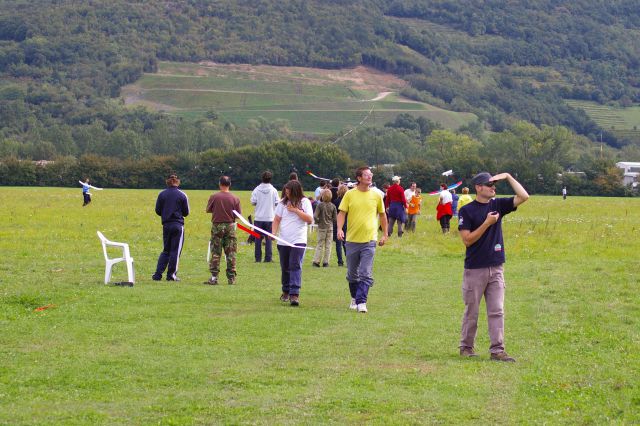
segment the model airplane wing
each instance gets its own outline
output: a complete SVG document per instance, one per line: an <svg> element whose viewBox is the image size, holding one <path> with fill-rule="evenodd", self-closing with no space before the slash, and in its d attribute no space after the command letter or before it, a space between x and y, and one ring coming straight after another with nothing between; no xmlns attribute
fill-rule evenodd
<svg viewBox="0 0 640 426"><path fill-rule="evenodd" d="M450 190L458 188L462 183L462 181L458 181L457 183L452 184L447 187L447 190ZM441 191L442 190L438 190L430 192L429 191L428 195L438 195Z"/></svg>
<svg viewBox="0 0 640 426"><path fill-rule="evenodd" d="M297 246L269 232L259 227L258 227L251 223L238 212L235 210L233 210L234 215L243 223L247 226L254 230L257 230L268 236L269 236L287 246L296 248L300 248L310 250L314 248L309 247L303 247Z"/></svg>
<svg viewBox="0 0 640 426"><path fill-rule="evenodd" d="M80 184L84 186L85 185L93 189L98 190L103 190L103 188L99 188L91 185L89 184L87 184L81 181L79 181Z"/></svg>

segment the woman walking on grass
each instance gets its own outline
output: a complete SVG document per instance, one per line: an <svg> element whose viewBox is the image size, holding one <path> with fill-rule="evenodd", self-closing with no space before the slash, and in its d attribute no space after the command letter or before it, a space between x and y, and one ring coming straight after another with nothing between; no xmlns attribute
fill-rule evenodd
<svg viewBox="0 0 640 426"><path fill-rule="evenodd" d="M333 224L337 219L337 210L335 205L331 202L332 196L331 190L325 189L320 192L320 202L314 211L314 219L317 226L317 244L313 262L313 266L320 267L320 261L322 260L322 267L328 267L331 250L331 243L333 235Z"/></svg>
<svg viewBox="0 0 640 426"><path fill-rule="evenodd" d="M295 247L279 243L277 247L280 259L282 292L280 300L284 302L290 302L290 306L298 306L301 281L302 264L307 242L307 224L313 223L313 213L311 203L308 198L304 198L302 186L298 180L291 180L284 186L283 197L276 207L275 216L273 223L273 233L277 235L279 231L280 238L294 245Z"/></svg>

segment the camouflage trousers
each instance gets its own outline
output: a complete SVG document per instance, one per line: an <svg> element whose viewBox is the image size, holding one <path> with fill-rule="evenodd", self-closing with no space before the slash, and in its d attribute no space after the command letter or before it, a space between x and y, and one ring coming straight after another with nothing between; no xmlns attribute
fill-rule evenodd
<svg viewBox="0 0 640 426"><path fill-rule="evenodd" d="M236 232L234 223L212 223L210 244L211 250L211 257L209 263L209 269L212 275L217 277L220 271L220 266L222 251L224 250L227 264L226 275L229 280L234 280L236 276L236 265L237 243Z"/></svg>

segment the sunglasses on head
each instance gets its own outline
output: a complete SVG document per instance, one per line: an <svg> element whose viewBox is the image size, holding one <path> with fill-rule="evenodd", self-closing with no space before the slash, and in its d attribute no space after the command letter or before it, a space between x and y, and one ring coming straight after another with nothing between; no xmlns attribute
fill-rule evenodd
<svg viewBox="0 0 640 426"><path fill-rule="evenodd" d="M495 182L490 182L486 183L483 183L482 186L489 187L490 187L490 188L495 186Z"/></svg>

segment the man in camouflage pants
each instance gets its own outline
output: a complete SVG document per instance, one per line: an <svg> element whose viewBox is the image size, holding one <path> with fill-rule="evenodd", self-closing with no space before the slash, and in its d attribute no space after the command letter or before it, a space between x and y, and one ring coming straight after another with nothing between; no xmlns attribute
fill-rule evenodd
<svg viewBox="0 0 640 426"><path fill-rule="evenodd" d="M236 264L237 242L235 227L235 216L232 211L235 210L241 214L240 199L231 193L230 188L231 182L229 176L222 176L219 180L219 192L214 194L210 197L207 205L206 212L212 214L212 222L210 246L212 255L209 264L209 269L211 273L211 277L205 284L217 285L222 251L225 253L227 264L226 273L229 285L233 285L236 281Z"/></svg>

